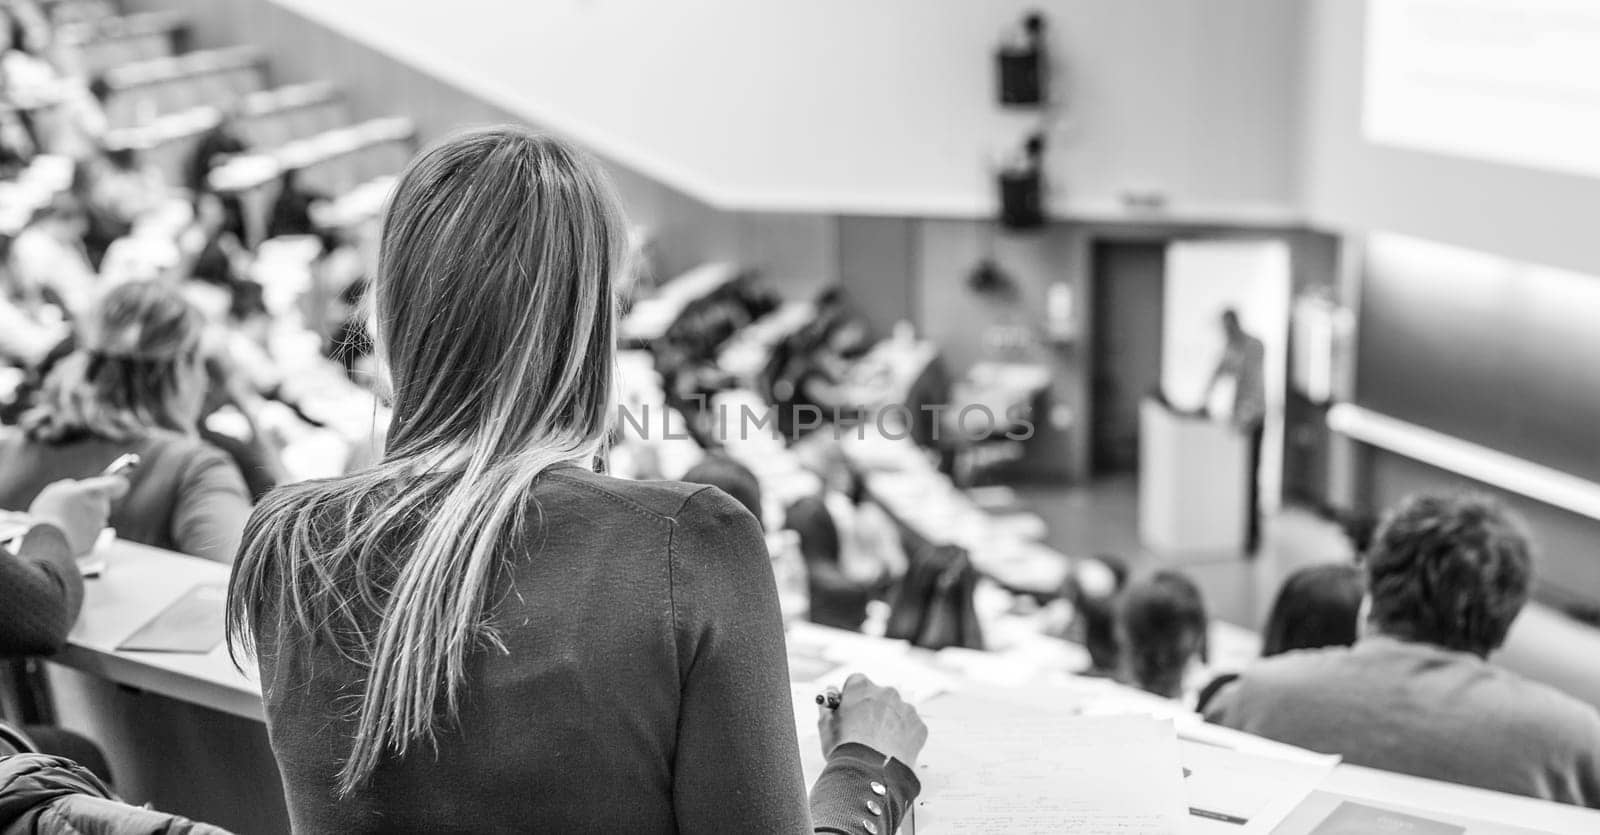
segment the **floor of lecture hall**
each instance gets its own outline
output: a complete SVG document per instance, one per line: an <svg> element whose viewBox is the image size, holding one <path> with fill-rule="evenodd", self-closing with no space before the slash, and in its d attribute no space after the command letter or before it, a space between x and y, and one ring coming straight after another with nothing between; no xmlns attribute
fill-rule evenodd
<svg viewBox="0 0 1600 835"><path fill-rule="evenodd" d="M1048 527L1047 544L1071 557L1107 553L1122 556L1135 571L1175 568L1185 571L1199 586L1214 617L1252 629L1258 628L1284 575L1303 565L1348 557L1350 548L1339 529L1306 510L1292 506L1281 509L1264 522L1261 551L1253 561L1242 557L1205 560L1182 559L1149 551L1140 543L1138 534L1137 479L1131 474L1099 478L1089 484L1065 486L1023 485L1015 487L1020 504L1043 517Z"/></svg>

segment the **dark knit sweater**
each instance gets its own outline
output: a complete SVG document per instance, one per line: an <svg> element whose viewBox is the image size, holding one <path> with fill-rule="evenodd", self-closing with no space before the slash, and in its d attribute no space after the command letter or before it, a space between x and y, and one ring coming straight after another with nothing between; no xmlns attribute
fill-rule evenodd
<svg viewBox="0 0 1600 835"><path fill-rule="evenodd" d="M335 798L336 774L351 745L351 698L361 690L360 673L326 645L283 635L261 634L259 655L269 728L297 833L424 832L892 832L919 788L912 771L860 744L836 749L808 802L801 774L782 627L772 573L759 527L747 510L716 488L674 483L628 482L565 466L543 474L534 485L530 529L508 551L501 586L491 593L490 616L506 651L484 649L471 659L461 713L438 732L437 743L385 761L352 797Z"/></svg>

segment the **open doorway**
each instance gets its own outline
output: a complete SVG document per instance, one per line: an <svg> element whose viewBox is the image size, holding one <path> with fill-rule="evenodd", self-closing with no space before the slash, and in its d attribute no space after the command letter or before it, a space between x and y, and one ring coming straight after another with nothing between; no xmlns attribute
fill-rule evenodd
<svg viewBox="0 0 1600 835"><path fill-rule="evenodd" d="M1161 240L1097 241L1091 251L1092 310L1091 369L1091 474L1097 478L1137 473L1139 459L1140 401L1158 388L1161 380L1162 331L1164 314L1166 242Z"/></svg>

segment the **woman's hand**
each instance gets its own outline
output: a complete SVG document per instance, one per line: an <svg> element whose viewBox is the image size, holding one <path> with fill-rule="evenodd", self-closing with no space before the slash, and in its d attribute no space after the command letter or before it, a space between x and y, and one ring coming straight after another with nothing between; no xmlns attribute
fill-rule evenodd
<svg viewBox="0 0 1600 835"><path fill-rule="evenodd" d="M821 708L818 723L824 757L839 745L847 743L863 744L912 768L927 738L927 729L914 708L903 701L896 689L877 685L864 675L857 673L848 678L840 694L838 707L834 709Z"/></svg>
<svg viewBox="0 0 1600 835"><path fill-rule="evenodd" d="M92 550L110 515L111 503L127 493L130 485L124 476L111 475L79 480L64 480L49 484L38 494L29 507L29 514L60 529L76 557L86 554Z"/></svg>

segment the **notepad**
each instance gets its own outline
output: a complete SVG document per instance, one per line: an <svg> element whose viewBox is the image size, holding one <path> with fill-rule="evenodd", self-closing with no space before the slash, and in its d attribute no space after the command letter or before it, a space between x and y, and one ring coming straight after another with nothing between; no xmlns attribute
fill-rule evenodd
<svg viewBox="0 0 1600 835"><path fill-rule="evenodd" d="M120 651L132 651L178 653L208 653L220 643L224 634L226 586L222 584L203 584L193 588L141 627L116 648Z"/></svg>

